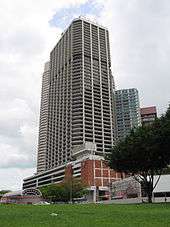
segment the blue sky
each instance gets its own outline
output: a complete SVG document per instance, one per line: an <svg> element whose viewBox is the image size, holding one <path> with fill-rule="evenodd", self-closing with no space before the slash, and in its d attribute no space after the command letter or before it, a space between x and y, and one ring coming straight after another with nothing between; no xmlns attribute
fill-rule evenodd
<svg viewBox="0 0 170 227"><path fill-rule="evenodd" d="M80 5L74 6L72 6L68 8L64 8L54 14L52 18L49 22L50 26L61 27L59 28L65 29L71 22L74 18L79 16L82 15L93 15L96 17L98 17L100 15L100 11L102 6L98 4L92 0L90 0L85 3Z"/></svg>

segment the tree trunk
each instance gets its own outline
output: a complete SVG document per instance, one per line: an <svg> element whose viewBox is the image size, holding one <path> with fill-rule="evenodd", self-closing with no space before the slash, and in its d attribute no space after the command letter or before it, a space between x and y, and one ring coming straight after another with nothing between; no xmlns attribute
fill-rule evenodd
<svg viewBox="0 0 170 227"><path fill-rule="evenodd" d="M150 181L148 181L147 184L147 193L148 199L148 203L152 203L152 199L153 187L153 183Z"/></svg>
<svg viewBox="0 0 170 227"><path fill-rule="evenodd" d="M149 192L148 195L148 203L152 203L152 192Z"/></svg>

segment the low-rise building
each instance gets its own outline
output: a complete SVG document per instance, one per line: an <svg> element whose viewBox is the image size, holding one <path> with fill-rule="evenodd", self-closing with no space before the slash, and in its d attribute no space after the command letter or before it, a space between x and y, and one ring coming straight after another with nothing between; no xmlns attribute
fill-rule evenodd
<svg viewBox="0 0 170 227"><path fill-rule="evenodd" d="M141 184L132 177L127 177L129 178L122 179L118 181L112 183L112 198L120 198L124 199L129 198L136 198L141 196Z"/></svg>
<svg viewBox="0 0 170 227"><path fill-rule="evenodd" d="M35 204L41 202L43 200L41 192L37 189L34 189L33 188L29 189L21 190L17 191L9 192L3 195L0 201L0 203L11 204Z"/></svg>
<svg viewBox="0 0 170 227"><path fill-rule="evenodd" d="M147 196L144 190L144 189L139 182L134 179L135 178L131 176L112 183L111 185L112 199L121 199L136 198L140 198L141 200L141 202L147 200ZM163 202L170 201L170 175L168 174L166 175L162 175L157 183L159 176L154 176L154 187L156 183L156 186L153 191L153 202Z"/></svg>
<svg viewBox="0 0 170 227"><path fill-rule="evenodd" d="M163 175L161 176L159 181L153 192L153 194L155 198L160 197L170 197L170 174L166 174L168 175ZM156 176L154 180L154 184L155 184L157 179L159 176Z"/></svg>
<svg viewBox="0 0 170 227"><path fill-rule="evenodd" d="M157 113L156 106L150 106L152 107L148 107L142 108L140 109L141 117L142 126L143 125L149 125L153 123L153 122L157 117Z"/></svg>
<svg viewBox="0 0 170 227"><path fill-rule="evenodd" d="M73 149L73 158L76 157L77 159L66 164L44 172L43 173L35 174L34 176L24 179L23 189L38 188L42 186L54 183L58 184L64 181L66 177L72 176L75 178L79 178L87 187L89 193L87 197L88 201L95 201L104 198L109 200L110 191L110 187L111 183L122 178L121 174L109 168L107 163L102 156L94 155L96 147L95 144L89 142L81 146L77 147Z"/></svg>

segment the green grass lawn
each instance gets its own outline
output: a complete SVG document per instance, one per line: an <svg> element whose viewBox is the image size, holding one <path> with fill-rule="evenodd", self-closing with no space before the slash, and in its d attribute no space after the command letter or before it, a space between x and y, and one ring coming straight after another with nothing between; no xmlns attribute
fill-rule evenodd
<svg viewBox="0 0 170 227"><path fill-rule="evenodd" d="M150 226L157 227L170 226L170 204L157 204L125 205L114 205L91 204L87 205L35 205L0 205L0 227L38 227L49 227L53 226L62 227L100 227L115 226L113 227L122 226L126 227L141 226L141 227ZM51 216L50 213L57 213L57 216Z"/></svg>

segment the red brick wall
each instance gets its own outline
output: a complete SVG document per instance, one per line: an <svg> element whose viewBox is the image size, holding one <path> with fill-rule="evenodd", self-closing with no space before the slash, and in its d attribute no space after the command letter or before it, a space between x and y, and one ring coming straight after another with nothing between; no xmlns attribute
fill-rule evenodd
<svg viewBox="0 0 170 227"><path fill-rule="evenodd" d="M102 160L86 160L82 162L81 171L81 176L82 180L86 185L91 186L108 186L110 182L114 181L118 178L121 178L121 174L119 173L117 173L113 170L109 168L107 162ZM94 169L94 165L95 167L95 172ZM95 173L95 178L94 175L94 171Z"/></svg>
<svg viewBox="0 0 170 227"><path fill-rule="evenodd" d="M81 177L82 181L84 184L89 186L94 185L94 180L93 165L93 160L86 160L82 162L81 165Z"/></svg>
<svg viewBox="0 0 170 227"><path fill-rule="evenodd" d="M107 162L102 160L86 160L81 162L81 179L84 184L88 186L109 186L109 183L114 181L118 179L116 178L121 178L121 174L109 168ZM63 180L67 181L72 178L71 177L73 172L72 169L72 165L70 164L69 166L68 164L65 170L65 179ZM95 171L94 169L95 166ZM94 175L95 173L95 177Z"/></svg>
<svg viewBox="0 0 170 227"><path fill-rule="evenodd" d="M95 176L97 177L101 177L101 173L102 175L101 170L102 169L95 169Z"/></svg>

